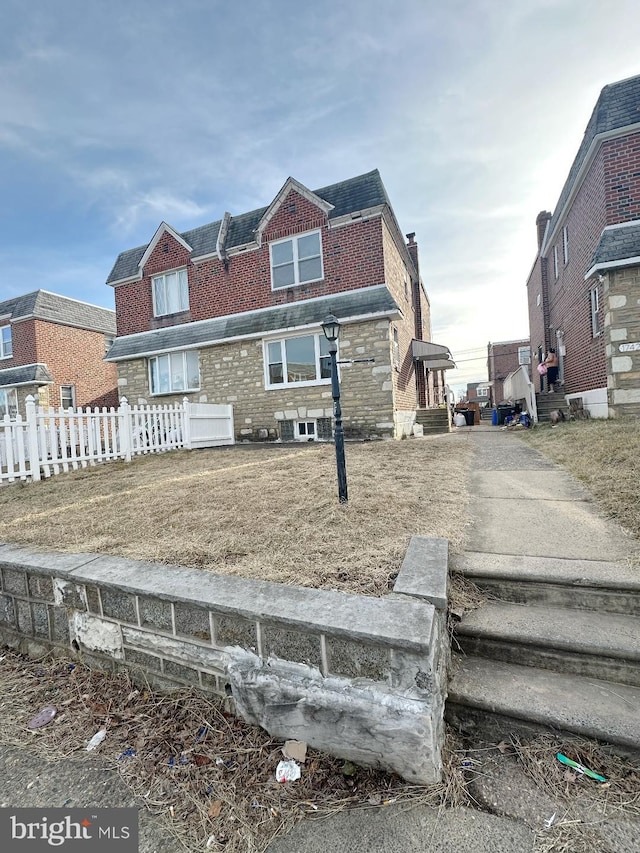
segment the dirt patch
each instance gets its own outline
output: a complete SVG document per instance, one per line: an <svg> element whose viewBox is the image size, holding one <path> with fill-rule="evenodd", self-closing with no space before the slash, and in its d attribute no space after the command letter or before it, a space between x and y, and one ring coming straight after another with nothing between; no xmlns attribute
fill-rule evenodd
<svg viewBox="0 0 640 853"><path fill-rule="evenodd" d="M448 537L453 551L461 549L466 517L470 446L463 436L445 435L429 439L347 445L349 505L338 504L334 446L242 448L175 452L71 472L40 482L0 489L0 540L60 551L102 553L194 567L217 573L379 596L388 592L412 535Z"/></svg>

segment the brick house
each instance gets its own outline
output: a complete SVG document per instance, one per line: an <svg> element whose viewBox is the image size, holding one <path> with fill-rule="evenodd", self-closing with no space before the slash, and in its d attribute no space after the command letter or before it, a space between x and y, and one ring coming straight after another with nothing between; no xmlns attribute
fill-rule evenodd
<svg viewBox="0 0 640 853"><path fill-rule="evenodd" d="M521 366L525 366L531 378L530 368L531 362L531 350L528 338L510 341L492 342L488 343L488 357L487 362L491 404L495 406L504 401L504 381L508 375L516 370Z"/></svg>
<svg viewBox="0 0 640 853"><path fill-rule="evenodd" d="M640 341L640 320L637 299L640 211L640 75L603 87L553 214L543 210L536 219L538 251L527 285L531 343L534 368L552 345L559 355L559 377L566 401L577 401L595 418L640 412L640 355L628 347Z"/></svg>
<svg viewBox="0 0 640 853"><path fill-rule="evenodd" d="M38 290L0 303L0 418L6 414L24 413L24 398L31 393L42 406L117 406L117 373L114 366L103 361L105 353L115 337L115 312L43 290Z"/></svg>
<svg viewBox="0 0 640 853"><path fill-rule="evenodd" d="M320 325L330 312L341 321L339 354L345 434L349 437L400 436L411 432L418 406L436 405L443 383L443 370L449 366L447 348L425 343L430 338L430 306L418 269L417 245L412 234L404 240L377 170L313 192L291 177L268 206L236 217L227 212L220 220L180 234L164 221L148 244L120 253L106 283L114 287L118 336L106 358L117 365L119 392L132 403L178 402L186 395L194 402L232 403L238 440L331 438L332 404L328 350Z"/></svg>

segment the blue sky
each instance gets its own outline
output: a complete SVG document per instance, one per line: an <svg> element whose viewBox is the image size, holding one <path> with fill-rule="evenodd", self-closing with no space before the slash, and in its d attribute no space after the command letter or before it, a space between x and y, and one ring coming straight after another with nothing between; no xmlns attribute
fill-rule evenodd
<svg viewBox="0 0 640 853"><path fill-rule="evenodd" d="M0 300L38 287L113 308L113 291L104 284L118 251L148 242L163 218L180 231L220 218L225 209L237 214L269 203L290 174L313 189L378 167L403 232L416 231L423 277L432 303L433 339L450 347L460 367L447 378L456 386L486 378L486 343L528 336L525 283L535 254L535 217L541 209L553 209L599 92L604 84L639 73L640 6L633 0L407 0L317 0L309 4L295 0L181 0L180 4L153 0L2 0L0 51Z"/></svg>

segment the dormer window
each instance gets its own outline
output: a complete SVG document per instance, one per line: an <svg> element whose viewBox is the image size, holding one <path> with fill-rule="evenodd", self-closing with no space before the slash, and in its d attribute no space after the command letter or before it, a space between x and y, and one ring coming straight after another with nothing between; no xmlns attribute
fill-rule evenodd
<svg viewBox="0 0 640 853"><path fill-rule="evenodd" d="M11 358L13 353L12 348L12 333L11 326L7 325L2 327L0 330L0 358Z"/></svg>
<svg viewBox="0 0 640 853"><path fill-rule="evenodd" d="M189 310L188 281L186 268L152 277L153 302L154 316L159 316L178 313Z"/></svg>
<svg viewBox="0 0 640 853"><path fill-rule="evenodd" d="M272 286L274 290L303 284L323 279L323 271L321 241L320 231L315 231L295 237L271 243L270 248Z"/></svg>

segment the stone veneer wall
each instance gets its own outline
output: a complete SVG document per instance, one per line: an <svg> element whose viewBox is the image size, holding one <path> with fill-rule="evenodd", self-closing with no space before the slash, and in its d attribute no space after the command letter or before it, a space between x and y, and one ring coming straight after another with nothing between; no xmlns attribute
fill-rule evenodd
<svg viewBox="0 0 640 853"><path fill-rule="evenodd" d="M333 407L330 384L296 388L265 389L263 341L254 339L217 345L200 349L201 390L187 395L191 401L233 405L237 441L265 438L264 431L273 438L279 436L278 421L332 417ZM391 377L390 350L390 322L382 320L346 325L341 329L339 359L375 358L374 364L340 364L342 410L345 435L353 438L395 436L393 389ZM130 404L144 404L181 402L184 394L154 396L150 394L146 359L118 362L119 394L127 397Z"/></svg>
<svg viewBox="0 0 640 853"><path fill-rule="evenodd" d="M269 583L108 556L40 553L0 544L0 641L36 657L51 652L68 655L102 671L129 670L134 677L166 691L190 684L212 695L229 698L238 714L279 738L298 738L346 759L390 770L423 785L440 779L444 730L443 717L449 649L446 620L448 540L413 537L393 594L382 599Z"/></svg>
<svg viewBox="0 0 640 853"><path fill-rule="evenodd" d="M604 327L607 368L609 415L613 417L623 415L640 415L640 267L633 267L609 273L605 278L603 285L604 297Z"/></svg>

